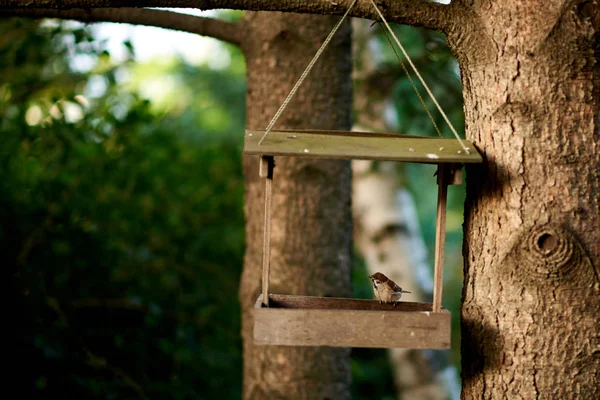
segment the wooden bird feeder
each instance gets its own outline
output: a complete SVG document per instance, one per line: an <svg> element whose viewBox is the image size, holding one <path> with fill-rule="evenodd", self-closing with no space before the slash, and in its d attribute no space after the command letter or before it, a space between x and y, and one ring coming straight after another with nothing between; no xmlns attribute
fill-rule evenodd
<svg viewBox="0 0 600 400"><path fill-rule="evenodd" d="M447 184L461 184L463 163L482 163L482 158L471 142L464 140L462 144L455 139L447 139L391 134L337 131L270 131L261 143L265 131L246 130L244 155L260 155L260 176L266 179L264 246L263 258L262 291L253 310L255 343L265 345L356 347L450 349L451 317L449 311L441 307L444 254ZM287 156L317 158L382 160L437 164L438 202L437 208L433 303L399 302L395 307L390 304L381 304L376 300L351 299L271 294L269 290L270 260L270 234L272 183L275 156Z"/></svg>

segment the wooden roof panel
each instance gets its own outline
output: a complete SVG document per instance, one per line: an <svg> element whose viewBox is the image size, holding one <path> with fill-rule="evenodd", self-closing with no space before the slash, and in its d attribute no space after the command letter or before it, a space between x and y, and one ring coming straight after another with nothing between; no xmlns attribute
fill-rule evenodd
<svg viewBox="0 0 600 400"><path fill-rule="evenodd" d="M466 147L471 151L467 154L456 139L437 138L394 134L336 131L271 131L261 145L257 144L264 135L264 131L246 130L245 137L244 153L252 155L292 156L318 158L382 160L424 163L482 163L482 157L469 140L462 140Z"/></svg>

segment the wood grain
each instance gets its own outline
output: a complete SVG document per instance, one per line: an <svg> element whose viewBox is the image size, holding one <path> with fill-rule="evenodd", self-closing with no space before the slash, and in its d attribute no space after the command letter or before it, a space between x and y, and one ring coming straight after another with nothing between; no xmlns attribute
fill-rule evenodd
<svg viewBox="0 0 600 400"><path fill-rule="evenodd" d="M363 310L390 311L432 311L432 303L408 302L398 302L395 308L392 304L380 303L376 300L327 297L307 296L270 294L270 308L306 309ZM261 305L256 302L255 307ZM262 301L261 296L258 301Z"/></svg>
<svg viewBox="0 0 600 400"><path fill-rule="evenodd" d="M339 159L358 159L400 161L435 164L436 163L482 163L482 157L470 141L464 141L466 146L470 149L470 154L466 154L456 139L445 139L415 136L386 134L375 134L359 132L331 131L271 131L259 147L258 143L265 131L246 130L245 138L244 153L248 155L296 156L301 157Z"/></svg>
<svg viewBox="0 0 600 400"><path fill-rule="evenodd" d="M269 308L263 306L262 295L257 301L254 310L254 339L256 344L294 346L312 346L385 348L446 349L450 348L450 314L446 309L436 313L431 312L431 304L423 303L400 302L395 308L388 304L379 304L376 300L371 300L275 295L270 295Z"/></svg>
<svg viewBox="0 0 600 400"><path fill-rule="evenodd" d="M435 256L434 263L434 279L433 312L439 312L441 308L443 285L443 272L444 262L445 240L446 213L447 193L449 174L455 174L447 165L439 164L437 173L438 195L437 205L436 226Z"/></svg>
<svg viewBox="0 0 600 400"><path fill-rule="evenodd" d="M461 164L448 164L447 167L449 171L447 177L447 185L461 185L463 181L463 172L462 174L463 165Z"/></svg>
<svg viewBox="0 0 600 400"><path fill-rule="evenodd" d="M272 187L274 164L274 158L271 156L261 156L260 159L259 176L265 178L265 197L264 220L263 258L262 273L262 297L265 301L265 305L269 307L269 299L270 269L271 226L271 214L272 192Z"/></svg>

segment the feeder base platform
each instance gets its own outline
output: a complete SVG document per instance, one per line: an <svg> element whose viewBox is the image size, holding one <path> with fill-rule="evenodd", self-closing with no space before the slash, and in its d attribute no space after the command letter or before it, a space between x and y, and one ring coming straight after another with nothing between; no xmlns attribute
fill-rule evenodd
<svg viewBox="0 0 600 400"><path fill-rule="evenodd" d="M451 316L448 310L443 309L439 312L432 312L432 303L398 302L395 307L391 304L381 304L376 300L370 300L269 294L269 307L265 307L260 295L253 310L254 320L254 342L260 345L315 346L372 348L450 349Z"/></svg>

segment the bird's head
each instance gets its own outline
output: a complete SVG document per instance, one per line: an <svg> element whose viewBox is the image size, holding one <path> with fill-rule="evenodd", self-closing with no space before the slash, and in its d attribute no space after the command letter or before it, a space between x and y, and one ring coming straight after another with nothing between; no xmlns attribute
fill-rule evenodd
<svg viewBox="0 0 600 400"><path fill-rule="evenodd" d="M377 272L369 276L373 284L374 288L376 288L380 285L388 281L389 279L388 277L383 274L379 272Z"/></svg>

